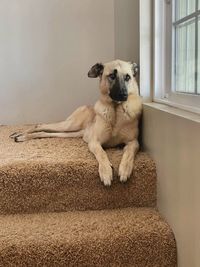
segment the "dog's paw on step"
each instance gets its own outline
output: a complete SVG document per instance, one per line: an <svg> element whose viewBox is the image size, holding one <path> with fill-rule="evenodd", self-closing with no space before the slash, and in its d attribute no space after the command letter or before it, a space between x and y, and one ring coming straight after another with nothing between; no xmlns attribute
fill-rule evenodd
<svg viewBox="0 0 200 267"><path fill-rule="evenodd" d="M131 175L133 170L133 161L122 161L120 164L119 168L119 172L120 182L124 183L125 182L129 179L127 178L130 178Z"/></svg>
<svg viewBox="0 0 200 267"><path fill-rule="evenodd" d="M18 136L22 134L18 132L15 132L9 136L10 138L14 139Z"/></svg>
<svg viewBox="0 0 200 267"><path fill-rule="evenodd" d="M22 134L20 134L14 137L14 139L15 142L23 142L27 140L27 139L26 135Z"/></svg>
<svg viewBox="0 0 200 267"><path fill-rule="evenodd" d="M106 164L100 164L99 167L99 175L101 180L104 184L106 186L111 186L111 183L113 179L113 171L112 164L110 163Z"/></svg>

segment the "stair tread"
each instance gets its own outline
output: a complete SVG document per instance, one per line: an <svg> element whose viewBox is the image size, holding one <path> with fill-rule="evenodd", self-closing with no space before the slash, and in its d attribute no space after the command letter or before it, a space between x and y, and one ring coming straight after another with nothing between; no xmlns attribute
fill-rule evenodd
<svg viewBox="0 0 200 267"><path fill-rule="evenodd" d="M156 203L156 173L155 164L148 154L141 152L137 155L133 174L127 183L121 184L117 175L117 170L123 153L122 149L115 148L107 150L108 155L114 167L114 181L110 188L106 188L100 181L98 170L98 165L95 158L89 151L86 143L81 139L66 138L64 139L58 138L38 139L32 140L22 143L16 143L8 137L12 132L23 131L28 126L0 126L0 214L10 213L39 212L97 209L126 207L133 206L143 206L154 207Z"/></svg>
<svg viewBox="0 0 200 267"><path fill-rule="evenodd" d="M153 266L162 267L167 266L174 267L176 260L176 248L173 234L168 224L162 218L156 210L152 208L126 208L121 209L94 211L80 211L56 213L25 214L5 215L0 215L0 266L142 266Z"/></svg>

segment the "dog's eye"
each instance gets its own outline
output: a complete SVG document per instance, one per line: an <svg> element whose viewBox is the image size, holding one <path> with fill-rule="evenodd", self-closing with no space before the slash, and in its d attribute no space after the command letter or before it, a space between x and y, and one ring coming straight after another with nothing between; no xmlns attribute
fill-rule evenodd
<svg viewBox="0 0 200 267"><path fill-rule="evenodd" d="M116 74L114 73L109 74L108 76L111 80L115 80L116 76Z"/></svg>
<svg viewBox="0 0 200 267"><path fill-rule="evenodd" d="M124 77L125 81L129 81L131 78L129 74L126 74L125 79Z"/></svg>

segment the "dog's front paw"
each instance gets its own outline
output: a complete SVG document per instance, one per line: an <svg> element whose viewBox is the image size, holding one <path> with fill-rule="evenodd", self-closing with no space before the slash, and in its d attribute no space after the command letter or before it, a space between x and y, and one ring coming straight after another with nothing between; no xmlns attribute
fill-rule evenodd
<svg viewBox="0 0 200 267"><path fill-rule="evenodd" d="M99 173L101 181L103 182L105 186L110 186L113 178L113 174L112 165L109 163L102 163L104 164L99 164Z"/></svg>
<svg viewBox="0 0 200 267"><path fill-rule="evenodd" d="M126 182L129 177L131 176L133 168L133 161L124 161L123 163L123 160L120 164L119 169L119 173L120 181L122 182Z"/></svg>

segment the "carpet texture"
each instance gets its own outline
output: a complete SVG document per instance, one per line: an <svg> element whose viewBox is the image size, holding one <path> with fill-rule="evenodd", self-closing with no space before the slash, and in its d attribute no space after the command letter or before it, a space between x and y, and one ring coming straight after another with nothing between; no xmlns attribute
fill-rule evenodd
<svg viewBox="0 0 200 267"><path fill-rule="evenodd" d="M95 211L79 211L63 213L49 213L0 216L0 266L64 266L126 266L149 267L171 267L175 266L176 260L176 248L173 234L168 225L155 210L148 208L127 208L125 209Z"/></svg>
<svg viewBox="0 0 200 267"><path fill-rule="evenodd" d="M114 167L114 180L110 188L105 187L100 181L98 173L98 166L94 157L88 150L87 145L80 139L49 139L33 140L23 143L16 143L8 137L12 132L24 130L28 127L14 127L0 126L0 267L73 267L176 267L176 243L172 230L165 220L161 217L156 209L156 170L155 165L149 155L143 152L139 152L135 161L134 173L127 183L121 184L117 175L117 170L123 151L119 149L108 149L107 153Z"/></svg>
<svg viewBox="0 0 200 267"><path fill-rule="evenodd" d="M88 150L87 144L81 139L72 139L53 138L32 140L22 143L15 143L13 139L9 139L9 135L16 131L26 129L23 127L10 127L0 126L0 214L11 213L51 212L60 211L96 209L119 208L133 206L142 207L154 207L156 203L156 172L155 165L151 158L145 153L140 153L136 156L134 173L127 183L122 184L117 176L117 172L123 151L122 149L107 149L108 155L114 167L114 180L110 188L106 187L101 183L98 172L98 165L95 158Z"/></svg>

